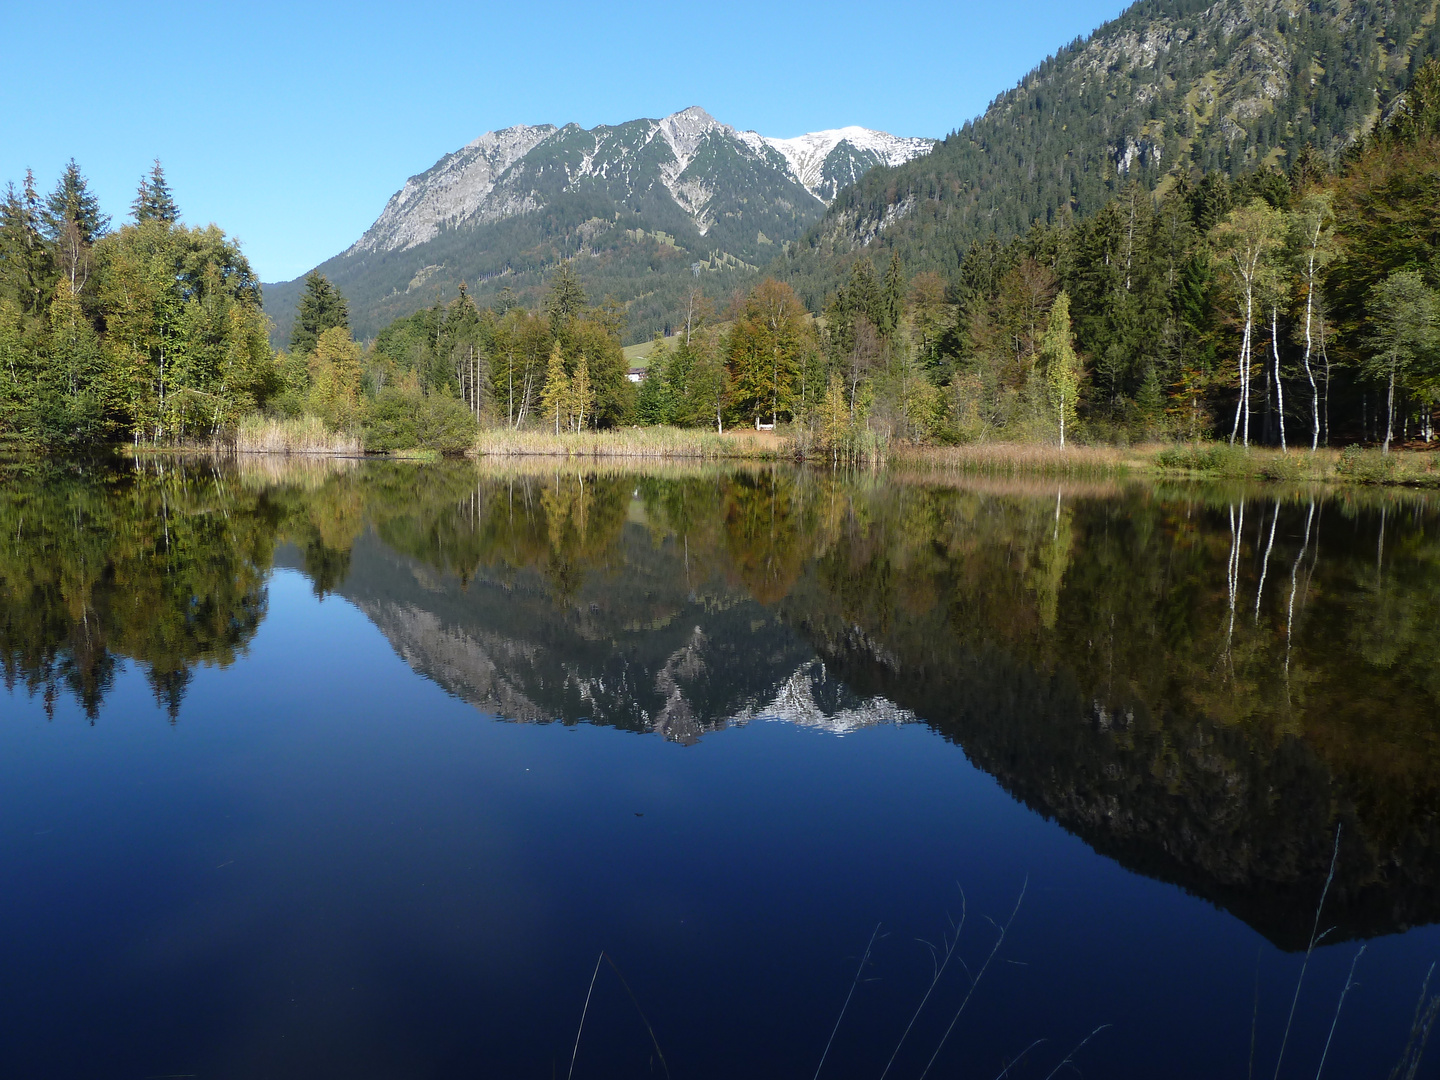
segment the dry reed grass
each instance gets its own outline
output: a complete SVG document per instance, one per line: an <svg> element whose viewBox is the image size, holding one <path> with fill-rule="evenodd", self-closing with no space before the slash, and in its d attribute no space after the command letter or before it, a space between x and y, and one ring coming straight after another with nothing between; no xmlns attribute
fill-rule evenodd
<svg viewBox="0 0 1440 1080"><path fill-rule="evenodd" d="M234 452L246 454L317 455L337 455L356 456L364 453L361 438L350 434L331 431L318 417L306 416L296 419L275 419L253 414L242 418L235 432L232 444Z"/></svg>
<svg viewBox="0 0 1440 1080"><path fill-rule="evenodd" d="M773 433L742 430L720 434L708 431L667 427L637 427L617 430L555 433L542 431L487 430L480 433L471 452L476 457L510 457L515 456L657 458L714 460L725 459L775 460L793 456L792 442Z"/></svg>
<svg viewBox="0 0 1440 1080"><path fill-rule="evenodd" d="M657 479L679 481L717 479L743 473L756 473L773 469L776 463L753 459L717 459L603 456L562 458L557 455L520 455L482 456L467 463L480 477L494 481L547 480L559 475L604 479L617 478ZM458 462L453 467L466 467Z"/></svg>
<svg viewBox="0 0 1440 1080"><path fill-rule="evenodd" d="M1046 444L994 442L948 447L922 447L892 446L887 463L894 468L918 472L929 471L971 474L992 477L1041 476L1100 478L1120 476L1134 469L1145 469L1148 465L1146 448L1135 450L1104 446L1069 446L1064 448Z"/></svg>

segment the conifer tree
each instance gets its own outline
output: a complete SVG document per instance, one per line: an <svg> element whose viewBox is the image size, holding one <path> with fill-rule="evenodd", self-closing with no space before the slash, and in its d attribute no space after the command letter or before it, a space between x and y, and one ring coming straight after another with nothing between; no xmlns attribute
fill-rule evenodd
<svg viewBox="0 0 1440 1080"><path fill-rule="evenodd" d="M671 423L675 416L673 383L669 369L669 355L664 339L657 333L647 358L647 367L639 389L637 404L637 419L644 425L658 425Z"/></svg>
<svg viewBox="0 0 1440 1080"><path fill-rule="evenodd" d="M132 212L135 222L139 224L156 221L169 225L178 221L179 213L160 161L157 157L148 176L142 177L136 197L132 204Z"/></svg>
<svg viewBox="0 0 1440 1080"><path fill-rule="evenodd" d="M324 332L333 328L349 328L348 305L343 295L319 271L311 271L305 278L305 291L301 297L291 335L290 346L292 351L306 356L315 349L318 339Z"/></svg>
<svg viewBox="0 0 1440 1080"><path fill-rule="evenodd" d="M571 321L586 309L587 296L568 259L559 265L551 276L549 293L545 302L546 311L550 321L552 334L560 335Z"/></svg>
<svg viewBox="0 0 1440 1080"><path fill-rule="evenodd" d="M0 299L11 298L27 316L43 315L48 298L51 278L51 258L42 230L41 205L35 188L33 174L27 169L24 185L18 193L10 182L0 205Z"/></svg>
<svg viewBox="0 0 1440 1080"><path fill-rule="evenodd" d="M879 307L879 320L876 326L887 340L893 339L903 320L906 280L898 252L894 252L884 278Z"/></svg>
<svg viewBox="0 0 1440 1080"><path fill-rule="evenodd" d="M546 373L546 378L540 401L541 411L546 420L547 425L553 423L554 433L558 436L560 432L562 419L568 413L570 397L570 387L569 378L565 370L563 354L559 342L555 342L551 351Z"/></svg>
<svg viewBox="0 0 1440 1080"><path fill-rule="evenodd" d="M98 199L89 188L73 157L67 165L55 189L47 199L43 213L44 232L62 272L68 280L72 292L78 293L84 286L88 277L90 253L95 243L109 230L110 218L101 212Z"/></svg>
<svg viewBox="0 0 1440 1080"><path fill-rule="evenodd" d="M44 215L45 228L52 242L58 242L67 227L74 225L83 244L92 245L108 231L111 218L101 211L98 198L91 190L73 157L67 164L54 190L46 201Z"/></svg>

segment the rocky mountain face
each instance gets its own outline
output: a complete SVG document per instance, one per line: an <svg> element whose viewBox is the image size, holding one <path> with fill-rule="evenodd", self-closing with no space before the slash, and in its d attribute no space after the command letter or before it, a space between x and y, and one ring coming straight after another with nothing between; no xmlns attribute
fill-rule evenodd
<svg viewBox="0 0 1440 1080"><path fill-rule="evenodd" d="M930 151L935 142L851 127L779 140L732 128L694 106L670 116L586 129L575 124L518 126L487 133L406 182L370 229L349 249L319 268L346 293L358 333L369 335L390 319L452 294L464 279L478 296L507 285L517 292L536 285L544 270L562 258L578 258L582 276L623 301L654 290L653 274L690 276L756 267L818 220L838 191L878 165L895 166ZM284 332L300 283L266 286L266 309Z"/></svg>
<svg viewBox="0 0 1440 1080"><path fill-rule="evenodd" d="M847 254L870 247L895 248L912 270L955 271L971 242L993 233L1003 240L1064 214L1088 215L1131 180L1153 189L1182 172L1218 170L1233 174L1264 166L1285 166L1306 143L1335 158L1391 104L1423 60L1440 50L1435 0L1340 0L1322 5L1286 0L1140 0L1119 17L1062 49L993 101L984 114L951 133L933 153L877 178L861 179L835 199L825 217L779 267L807 285L802 290L811 300L823 292Z"/></svg>

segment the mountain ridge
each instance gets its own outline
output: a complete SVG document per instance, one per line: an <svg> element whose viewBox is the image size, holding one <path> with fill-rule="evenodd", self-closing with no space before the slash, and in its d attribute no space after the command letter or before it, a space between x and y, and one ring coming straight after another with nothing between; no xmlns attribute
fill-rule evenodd
<svg viewBox="0 0 1440 1080"><path fill-rule="evenodd" d="M1293 0L1139 0L1116 18L1061 48L993 100L981 115L953 130L925 160L903 163L880 178L868 175L838 195L820 222L768 269L793 281L808 301L817 305L836 284L847 258L869 247L898 252L910 273L929 269L954 276L971 243L993 234L1003 241L1042 223L1093 213L1132 180L1153 191L1182 173L1219 171L1233 176L1259 168L1284 167L1308 144L1334 162L1396 99L1424 59L1440 53L1436 0L1336 0L1322 7Z"/></svg>
<svg viewBox="0 0 1440 1080"><path fill-rule="evenodd" d="M851 126L779 140L724 124L696 105L665 116L585 129L577 124L518 125L485 133L407 180L357 242L318 268L348 295L357 332L365 337L396 316L427 306L431 293L448 298L464 280L480 296L505 286L537 293L543 271L562 259L590 255L580 274L598 291L631 303L631 336L648 336L657 311L634 310L634 301L656 293L656 272L668 278L662 290L678 294L685 271L752 271L819 218L835 194L874 167L894 165L929 151L936 141ZM282 341L300 288L300 280L266 286L266 305ZM735 273L704 283L720 292ZM649 306L663 310L666 297Z"/></svg>

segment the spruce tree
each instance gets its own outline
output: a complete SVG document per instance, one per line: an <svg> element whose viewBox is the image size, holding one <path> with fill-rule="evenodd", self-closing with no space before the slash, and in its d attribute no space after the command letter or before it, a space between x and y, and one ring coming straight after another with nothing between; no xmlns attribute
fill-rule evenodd
<svg viewBox="0 0 1440 1080"><path fill-rule="evenodd" d="M301 297L291 335L290 346L292 352L307 355L315 350L318 339L325 331L336 327L349 329L348 306L344 296L319 271L311 271L305 278L305 291Z"/></svg>
<svg viewBox="0 0 1440 1080"><path fill-rule="evenodd" d="M66 167L55 189L47 199L42 213L43 231L63 276L67 278L72 292L78 293L84 287L89 275L90 252L96 242L109 230L110 218L101 212L98 199L89 188L73 157Z"/></svg>
<svg viewBox="0 0 1440 1080"><path fill-rule="evenodd" d="M898 252L894 252L884 277L879 306L879 319L877 326L884 338L891 339L903 321L906 281Z"/></svg>
<svg viewBox="0 0 1440 1080"><path fill-rule="evenodd" d="M155 221L173 225L179 218L179 213L159 159L157 157L148 176L142 177L136 198L132 204L132 213L137 224Z"/></svg>
<svg viewBox="0 0 1440 1080"><path fill-rule="evenodd" d="M98 197L89 189L87 181L73 158L68 163L55 189L46 200L43 216L47 237L53 243L61 242L66 231L73 224L82 243L92 245L109 230L110 217L101 212Z"/></svg>
<svg viewBox="0 0 1440 1080"><path fill-rule="evenodd" d="M552 333L559 335L572 319L584 311L587 303L587 296L569 261L560 264L552 275L550 283L550 293L545 302L546 309L551 325Z"/></svg>
<svg viewBox="0 0 1440 1080"><path fill-rule="evenodd" d="M50 286L53 281L50 252L42 232L41 205L35 188L33 175L28 169L22 190L17 193L13 183L7 185L4 197L0 204L0 299L13 299L25 314L37 315L43 312L48 301Z"/></svg>

